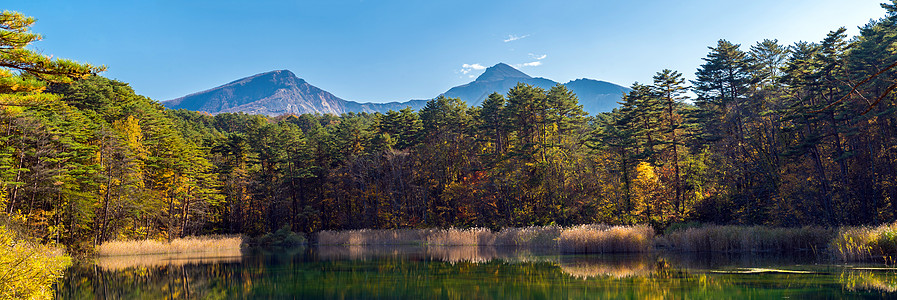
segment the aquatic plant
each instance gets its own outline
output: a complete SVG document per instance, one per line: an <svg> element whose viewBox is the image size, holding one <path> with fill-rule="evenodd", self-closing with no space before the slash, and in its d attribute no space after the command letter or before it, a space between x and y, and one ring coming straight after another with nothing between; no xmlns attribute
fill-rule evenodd
<svg viewBox="0 0 897 300"><path fill-rule="evenodd" d="M431 230L427 229L361 229L359 230L344 230L340 231L334 230L325 230L317 233L317 243L321 245L412 245L416 244L418 245L426 243L429 234Z"/></svg>
<svg viewBox="0 0 897 300"><path fill-rule="evenodd" d="M227 252L234 249L239 249L243 241L243 237L236 235L210 235L208 236L197 236L174 239L170 242L159 241L155 240L140 240L112 241L106 242L97 247L97 254L100 256L136 255L171 253L206 252Z"/></svg>
<svg viewBox="0 0 897 300"><path fill-rule="evenodd" d="M628 252L646 252L650 250L654 243L654 231L649 225L615 226L593 225L581 225L565 229L561 232L559 240L559 247L562 252L573 253L605 253Z"/></svg>
<svg viewBox="0 0 897 300"><path fill-rule="evenodd" d="M897 257L897 223L893 223L872 227L868 226L842 227L830 244L830 251L843 261L885 260L887 262L894 262L895 257Z"/></svg>
<svg viewBox="0 0 897 300"><path fill-rule="evenodd" d="M811 226L790 228L758 226L730 226L709 225L700 227L693 227L669 232L658 244L680 251L697 252L784 252L817 251L826 247L834 235L834 231L826 228Z"/></svg>

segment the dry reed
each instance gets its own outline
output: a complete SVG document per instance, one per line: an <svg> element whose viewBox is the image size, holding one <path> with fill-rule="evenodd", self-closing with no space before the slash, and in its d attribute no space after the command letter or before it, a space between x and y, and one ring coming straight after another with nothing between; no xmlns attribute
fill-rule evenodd
<svg viewBox="0 0 897 300"><path fill-rule="evenodd" d="M325 230L317 233L318 244L323 245L419 245L423 244L427 241L427 237L432 230L426 229L395 229L389 230L367 229L349 230L339 231Z"/></svg>
<svg viewBox="0 0 897 300"><path fill-rule="evenodd" d="M825 248L834 235L833 230L820 227L814 227L810 226L798 228L776 228L761 226L720 226L712 225L675 231L667 235L664 240L660 242L676 250L691 252L782 252L815 251Z"/></svg>
<svg viewBox="0 0 897 300"><path fill-rule="evenodd" d="M453 228L442 230L437 230L430 233L426 239L428 245L457 246L465 246L488 245L494 241L494 236L489 229L479 228L459 229Z"/></svg>
<svg viewBox="0 0 897 300"><path fill-rule="evenodd" d="M319 232L317 238L319 245L429 245L452 246L508 246L537 249L561 249L566 252L584 253L605 252L643 252L648 250L652 244L654 234L652 229L646 225L628 226L583 225L567 228L556 226L534 226L518 228L506 228L496 232L483 228L475 228L463 229L453 228L437 230L431 229L370 230L324 231Z"/></svg>
<svg viewBox="0 0 897 300"><path fill-rule="evenodd" d="M590 225L581 225L565 229L561 233L558 243L562 252L571 253L608 253L631 252L647 252L653 246L654 238L654 231L649 225L620 226Z"/></svg>
<svg viewBox="0 0 897 300"><path fill-rule="evenodd" d="M153 254L176 253L206 252L209 253L233 253L234 249L239 250L243 241L242 237L235 235L212 235L208 236L188 237L175 239L170 242L165 242L152 240L110 241L104 243L97 247L97 252L99 256L121 256Z"/></svg>
<svg viewBox="0 0 897 300"><path fill-rule="evenodd" d="M843 261L861 261L882 259L892 263L897 255L897 223L886 224L875 227L862 226L858 227L842 227L832 241L829 248L831 252Z"/></svg>

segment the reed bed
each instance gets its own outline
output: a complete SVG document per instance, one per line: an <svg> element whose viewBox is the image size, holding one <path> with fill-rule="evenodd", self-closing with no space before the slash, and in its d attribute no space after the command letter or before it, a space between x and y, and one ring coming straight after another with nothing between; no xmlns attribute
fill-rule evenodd
<svg viewBox="0 0 897 300"><path fill-rule="evenodd" d="M359 230L345 230L341 231L325 230L317 233L318 244L323 245L421 245L426 243L428 237L433 230L429 229L363 229Z"/></svg>
<svg viewBox="0 0 897 300"><path fill-rule="evenodd" d="M712 225L675 231L668 234L658 243L676 250L691 252L786 252L815 251L825 249L834 236L834 231L826 228L809 226L798 228L777 228L761 226L722 226Z"/></svg>
<svg viewBox="0 0 897 300"><path fill-rule="evenodd" d="M432 245L455 246L469 245L490 246L510 246L532 248L556 248L559 236L563 228L556 226L529 226L531 227L511 228L505 228L497 232L494 232L484 228L457 229L453 228L442 230L432 231L427 238L427 244Z"/></svg>
<svg viewBox="0 0 897 300"><path fill-rule="evenodd" d="M443 230L437 230L430 233L426 238L427 244L430 245L455 246L466 246L489 245L494 241L494 237L492 233L489 229L481 228L474 228L464 229L451 228Z"/></svg>
<svg viewBox="0 0 897 300"><path fill-rule="evenodd" d="M495 238L493 244L499 246L512 246L532 248L554 248L558 247L559 239L564 228L557 226L529 226L531 227L511 228L505 228L495 234Z"/></svg>
<svg viewBox="0 0 897 300"><path fill-rule="evenodd" d="M558 242L560 250L567 253L609 253L632 252L647 252L653 247L654 241L654 231L649 225L619 226L591 225L581 225L565 229L561 232Z"/></svg>
<svg viewBox="0 0 897 300"><path fill-rule="evenodd" d="M483 228L458 229L460 228L436 229L362 230L334 231L322 231L317 234L318 245L423 245L456 246L506 246L535 249L561 249L567 252L579 253L612 252L643 252L649 250L654 236L653 230L648 225L626 226L583 225L566 228L555 226L534 226L518 228L506 228L496 232Z"/></svg>
<svg viewBox="0 0 897 300"><path fill-rule="evenodd" d="M243 241L242 236L234 235L212 235L208 236L188 237L175 239L169 242L150 240L112 241L106 242L97 247L97 254L100 256L123 256L155 254L204 252L209 253L232 253L234 249L239 250Z"/></svg>
<svg viewBox="0 0 897 300"><path fill-rule="evenodd" d="M897 223L892 223L873 227L866 226L852 227L842 227L831 243L829 248L832 253L843 261L855 261L884 260L892 264L897 256Z"/></svg>

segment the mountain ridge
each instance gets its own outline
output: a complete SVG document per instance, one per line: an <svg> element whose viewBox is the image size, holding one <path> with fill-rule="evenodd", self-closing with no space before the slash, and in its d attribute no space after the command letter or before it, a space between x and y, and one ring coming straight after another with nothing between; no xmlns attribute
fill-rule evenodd
<svg viewBox="0 0 897 300"><path fill-rule="evenodd" d="M273 116L285 114L320 113L340 114L351 112L385 112L389 110L398 110L408 107L417 110L425 106L427 100L412 100L401 102L375 103L364 103L342 99L309 83L292 72L284 69L260 73L232 81L223 85L162 102L163 105L171 109L184 109L207 112L212 114L240 112ZM479 105L490 93L497 92L504 94L520 82L548 90L559 83L546 78L532 77L502 62L488 68L472 82L450 88L442 96L459 98L472 106ZM589 79L578 79L563 84L580 98L580 103L586 111L592 114L611 110L629 89L612 83Z"/></svg>

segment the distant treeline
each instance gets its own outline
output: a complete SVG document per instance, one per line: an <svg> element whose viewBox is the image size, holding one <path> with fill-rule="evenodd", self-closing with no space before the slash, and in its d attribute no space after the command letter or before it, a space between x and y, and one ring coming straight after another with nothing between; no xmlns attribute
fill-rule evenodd
<svg viewBox="0 0 897 300"><path fill-rule="evenodd" d="M689 85L678 71L660 70L649 84L633 84L618 110L590 117L583 111L575 96L561 85L548 90L521 84L504 94L491 94L481 106L470 107L458 99L439 97L418 112L409 109L373 114L263 116L240 114L211 115L184 110L170 111L151 99L136 95L127 84L97 76L54 83L27 91L2 89L0 115L0 207L9 220L26 225L38 238L62 242L75 252L114 238L169 238L208 233L244 233L256 236L288 225L295 231L309 232L334 229L432 227L471 227L502 228L507 226L647 223L661 229L675 222L695 221L725 224L807 225L869 224L894 221L897 209L897 105L893 91L897 84L897 5L886 3L887 16L862 27L859 37L847 40L843 28L831 32L823 41L781 45L775 40L764 40L745 49L723 39L713 46ZM42 77L24 71L0 76L2 80L16 80L41 86Z"/></svg>

